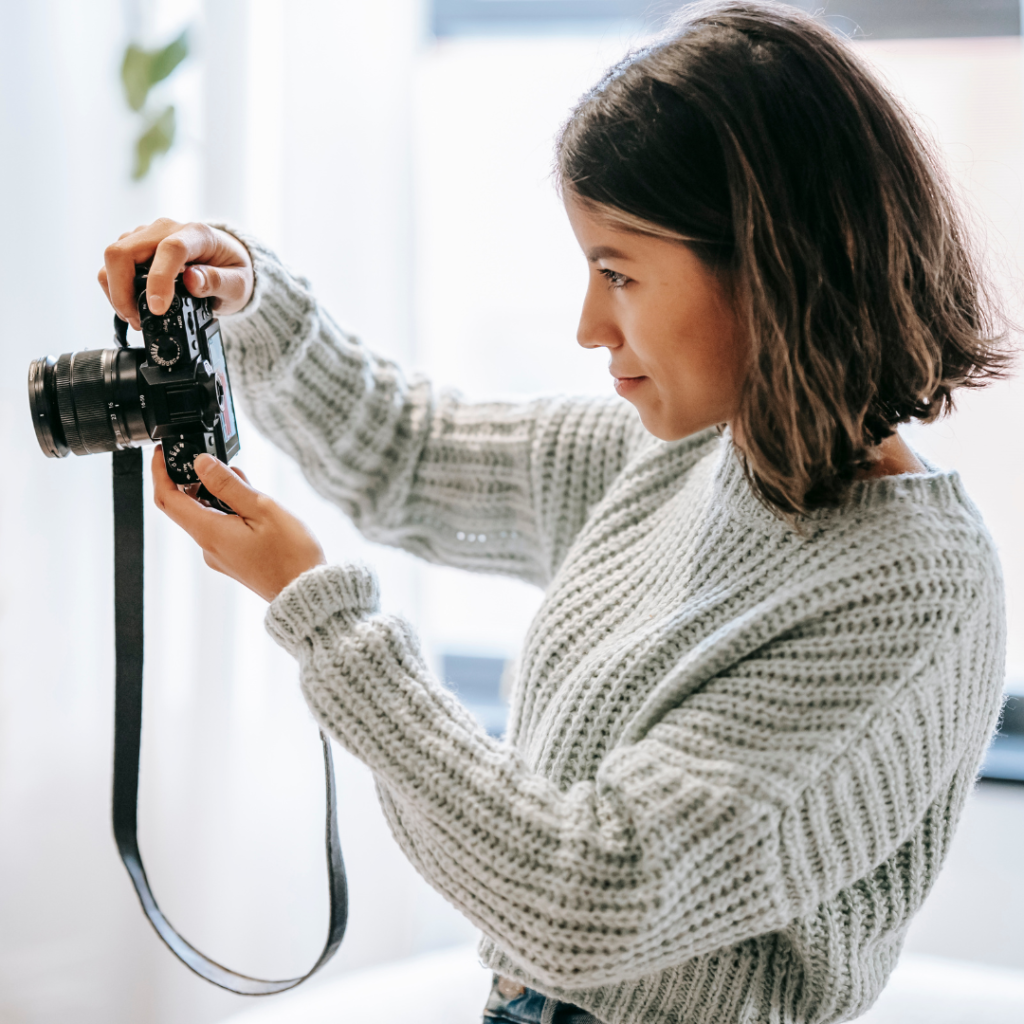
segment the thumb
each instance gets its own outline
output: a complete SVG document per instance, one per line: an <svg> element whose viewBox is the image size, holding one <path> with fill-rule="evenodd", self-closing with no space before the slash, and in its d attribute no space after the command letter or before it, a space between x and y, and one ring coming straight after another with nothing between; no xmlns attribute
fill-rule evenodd
<svg viewBox="0 0 1024 1024"><path fill-rule="evenodd" d="M184 271L184 282L189 292L194 296L201 298L214 298L214 309L227 313L240 311L248 302L253 289L253 273L248 267L228 268L207 265L191 265Z"/></svg>
<svg viewBox="0 0 1024 1024"><path fill-rule="evenodd" d="M242 479L226 465L208 454L204 453L196 457L193 464L196 472L203 484L211 494L224 502L242 518L252 518L258 513L262 494Z"/></svg>

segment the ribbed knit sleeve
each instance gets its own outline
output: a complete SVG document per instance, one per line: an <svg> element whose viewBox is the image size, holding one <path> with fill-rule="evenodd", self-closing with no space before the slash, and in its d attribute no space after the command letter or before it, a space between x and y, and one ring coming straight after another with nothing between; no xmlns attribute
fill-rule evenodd
<svg viewBox="0 0 1024 1024"><path fill-rule="evenodd" d="M223 330L232 380L243 407L260 430L297 461L314 488L343 509L367 537L403 548L428 560L469 569L515 575L540 584L547 583L594 504L598 502L644 435L633 408L616 400L552 398L524 403L466 404L454 393L437 394L422 378L407 384L396 364L372 354L355 338L340 329L317 302L306 280L292 274L258 241L235 231L251 253L257 278L253 298L243 312L223 319Z"/></svg>
<svg viewBox="0 0 1024 1024"><path fill-rule="evenodd" d="M990 558L952 549L899 554L898 538L892 553L848 552L799 582L782 578L756 605L722 619L708 639L647 670L646 695L626 731L603 757L594 777L562 785L532 768L521 751L489 738L429 673L406 623L377 613L372 581L362 568L313 569L287 588L268 609L268 629L299 660L305 697L325 728L374 771L395 836L421 873L485 932L501 965L562 994L588 989L586 1004L595 1014L605 1004L594 986L616 986L786 926L894 857L957 772L974 773L999 702L991 682L1000 670L1001 647L992 622L1002 600ZM624 699L622 675L608 681L601 701L560 708L560 719L574 724L582 742L593 742ZM735 546L720 553L726 564L736 556ZM743 558L766 557L753 545Z"/></svg>

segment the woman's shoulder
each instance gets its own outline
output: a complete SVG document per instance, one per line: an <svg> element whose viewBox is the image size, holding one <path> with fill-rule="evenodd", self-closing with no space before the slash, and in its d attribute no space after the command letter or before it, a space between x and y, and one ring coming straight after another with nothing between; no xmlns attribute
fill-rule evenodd
<svg viewBox="0 0 1024 1024"><path fill-rule="evenodd" d="M979 509L971 499L958 472L941 468L922 459L922 471L856 479L839 507L826 507L792 520L783 519L757 498L745 477L741 457L726 434L717 453L711 502L727 514L781 534L789 533L819 545L841 547L846 542L860 546L873 537L885 548L898 539L912 546L927 549L957 539L958 543L995 550ZM715 452L707 431L691 439L702 457Z"/></svg>
<svg viewBox="0 0 1024 1024"><path fill-rule="evenodd" d="M858 481L843 506L812 517L814 541L821 546L821 571L837 582L872 579L876 594L884 595L889 605L931 605L981 615L994 622L1003 612L1003 579L997 548L980 514L957 473L927 466L923 472Z"/></svg>
<svg viewBox="0 0 1024 1024"><path fill-rule="evenodd" d="M857 481L842 508L824 511L810 520L827 531L837 528L878 537L878 543L888 547L897 539L910 549L935 550L952 545L959 549L995 552L995 547L981 514L967 492L958 472L926 464L923 472L893 475Z"/></svg>
<svg viewBox="0 0 1024 1024"><path fill-rule="evenodd" d="M1002 579L997 549L978 509L970 497L959 474L924 462L924 471L857 480L840 507L821 509L795 522L784 521L757 499L744 477L741 462L732 444L719 453L713 478L711 510L732 523L729 533L744 545L789 551L784 561L805 566L794 578L812 579L829 589L842 589L841 582L868 573L894 582L929 579L940 587L943 581L978 581L993 598L1001 593Z"/></svg>

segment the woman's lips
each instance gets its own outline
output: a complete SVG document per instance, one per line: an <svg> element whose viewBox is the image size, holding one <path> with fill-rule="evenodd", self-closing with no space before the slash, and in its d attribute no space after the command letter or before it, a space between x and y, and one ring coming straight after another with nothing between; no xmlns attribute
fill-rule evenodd
<svg viewBox="0 0 1024 1024"><path fill-rule="evenodd" d="M649 379L645 376L637 377L615 377L614 383L614 387L617 393L621 396L626 397L639 388L642 384Z"/></svg>

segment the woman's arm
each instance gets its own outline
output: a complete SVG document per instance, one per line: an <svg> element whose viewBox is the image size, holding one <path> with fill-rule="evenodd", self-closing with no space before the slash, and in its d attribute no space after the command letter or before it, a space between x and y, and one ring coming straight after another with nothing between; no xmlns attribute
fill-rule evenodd
<svg viewBox="0 0 1024 1024"><path fill-rule="evenodd" d="M305 697L324 727L374 771L396 837L420 872L534 979L568 990L629 980L783 927L865 876L900 850L957 772L973 773L998 706L998 590L981 565L950 584L941 558L908 582L888 567L831 567L822 587L781 588L766 607L730 624L671 668L646 707L665 707L607 755L595 778L562 789L532 770L515 749L489 738L428 672L407 624L378 613L375 581L365 569L332 567L309 571L285 589L268 610L268 629L299 660ZM693 695L674 707L673 690ZM726 651L733 667L721 670Z"/></svg>
<svg viewBox="0 0 1024 1024"><path fill-rule="evenodd" d="M436 395L425 380L407 385L395 364L375 356L337 326L317 302L306 281L289 273L272 253L255 240L211 225L162 220L128 233L107 249L99 280L118 313L138 327L134 295L135 263L153 259L147 287L149 307L158 313L167 307L179 272L193 295L211 298L222 322L234 387L259 428L297 460L316 489L345 510L369 538L405 548L429 560L467 568L516 575L543 585L551 576L588 514L634 451L648 437L631 407L619 401L557 398L517 404L465 404L454 395Z"/></svg>
<svg viewBox="0 0 1024 1024"><path fill-rule="evenodd" d="M315 489L340 506L369 538L404 548L428 560L471 569L516 575L543 585L550 577L592 507L600 499L645 434L632 408L621 401L554 398L516 404L466 404L453 394L436 394L425 380L407 383L396 365L369 352L358 340L340 329L318 303L305 279L292 275L270 251L252 239L242 235L255 267L256 290L245 311L224 321L223 328L234 384L257 427L298 462Z"/></svg>

